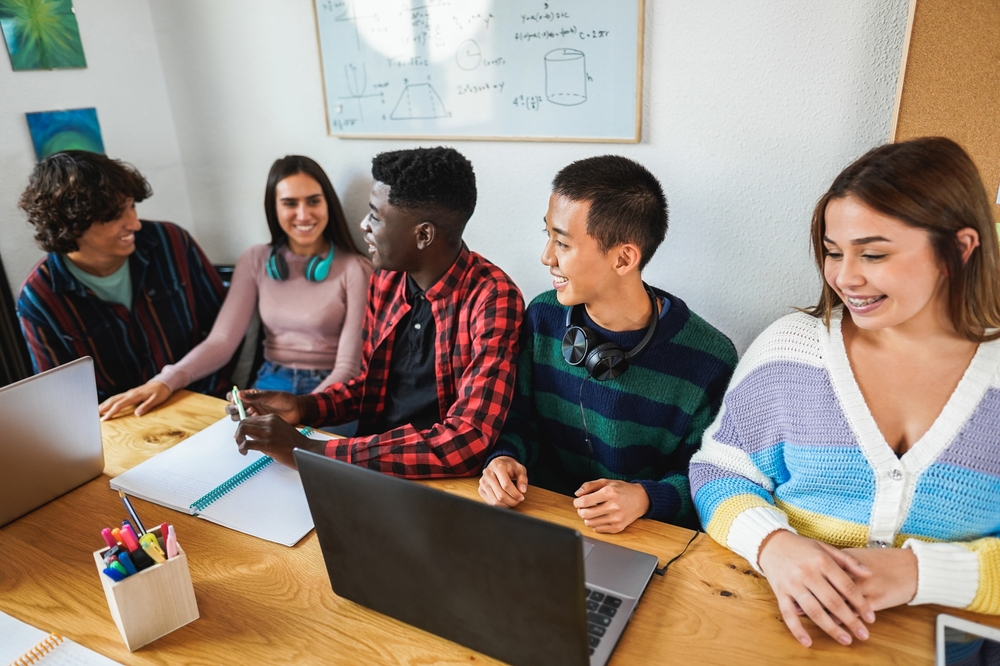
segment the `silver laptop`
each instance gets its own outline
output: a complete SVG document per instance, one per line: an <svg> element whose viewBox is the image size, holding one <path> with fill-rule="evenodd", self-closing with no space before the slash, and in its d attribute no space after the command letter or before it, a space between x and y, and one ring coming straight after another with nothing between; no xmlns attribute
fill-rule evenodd
<svg viewBox="0 0 1000 666"><path fill-rule="evenodd" d="M297 449L294 453L334 592L340 596L513 665L603 665L608 661L657 565L655 556L581 537L578 531L499 508Z"/></svg>
<svg viewBox="0 0 1000 666"><path fill-rule="evenodd" d="M0 388L0 527L101 474L104 464L96 385L92 358L84 357L10 385Z"/></svg>

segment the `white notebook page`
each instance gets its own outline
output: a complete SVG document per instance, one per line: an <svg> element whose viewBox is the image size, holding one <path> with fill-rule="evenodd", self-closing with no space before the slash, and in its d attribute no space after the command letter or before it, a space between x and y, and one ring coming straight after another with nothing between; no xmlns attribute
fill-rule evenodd
<svg viewBox="0 0 1000 666"><path fill-rule="evenodd" d="M227 416L178 444L111 480L111 488L190 514L195 512L189 506L264 456L253 450L245 456L240 454L234 439L237 423ZM272 461L259 472L213 503L200 513L201 517L238 531L289 546L293 545L312 529L313 522L297 471ZM322 435L313 435L318 439L327 439Z"/></svg>
<svg viewBox="0 0 1000 666"><path fill-rule="evenodd" d="M23 656L49 637L49 633L34 627L0 611L0 665L10 664ZM39 664L58 666L111 666L119 663L63 637L59 644L38 661Z"/></svg>

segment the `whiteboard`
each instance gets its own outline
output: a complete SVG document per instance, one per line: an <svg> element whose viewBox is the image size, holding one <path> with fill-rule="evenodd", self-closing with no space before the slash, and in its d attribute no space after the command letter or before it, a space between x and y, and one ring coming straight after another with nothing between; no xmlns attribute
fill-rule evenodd
<svg viewBox="0 0 1000 666"><path fill-rule="evenodd" d="M349 138L424 138L638 142L640 127L643 0L314 0L323 76L329 134Z"/></svg>

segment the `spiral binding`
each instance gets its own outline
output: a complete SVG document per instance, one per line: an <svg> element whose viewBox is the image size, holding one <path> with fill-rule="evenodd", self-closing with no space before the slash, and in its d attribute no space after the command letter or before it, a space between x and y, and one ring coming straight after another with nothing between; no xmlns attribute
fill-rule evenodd
<svg viewBox="0 0 1000 666"><path fill-rule="evenodd" d="M204 510L213 503L262 470L268 465L275 461L270 456L264 456L251 465L218 486L208 493L191 504L189 508L193 509L196 515Z"/></svg>
<svg viewBox="0 0 1000 666"><path fill-rule="evenodd" d="M49 653L61 644L64 639L61 635L52 632L49 636L40 642L30 650L15 661L11 663L11 666L27 666L37 663Z"/></svg>

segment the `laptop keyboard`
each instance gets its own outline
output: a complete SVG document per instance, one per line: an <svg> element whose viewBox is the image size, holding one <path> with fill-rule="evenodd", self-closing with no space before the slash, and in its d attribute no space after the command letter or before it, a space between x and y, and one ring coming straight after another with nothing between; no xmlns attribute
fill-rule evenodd
<svg viewBox="0 0 1000 666"><path fill-rule="evenodd" d="M588 622L590 654L593 655L612 620L622 603L622 599L594 590L586 588L585 592Z"/></svg>

